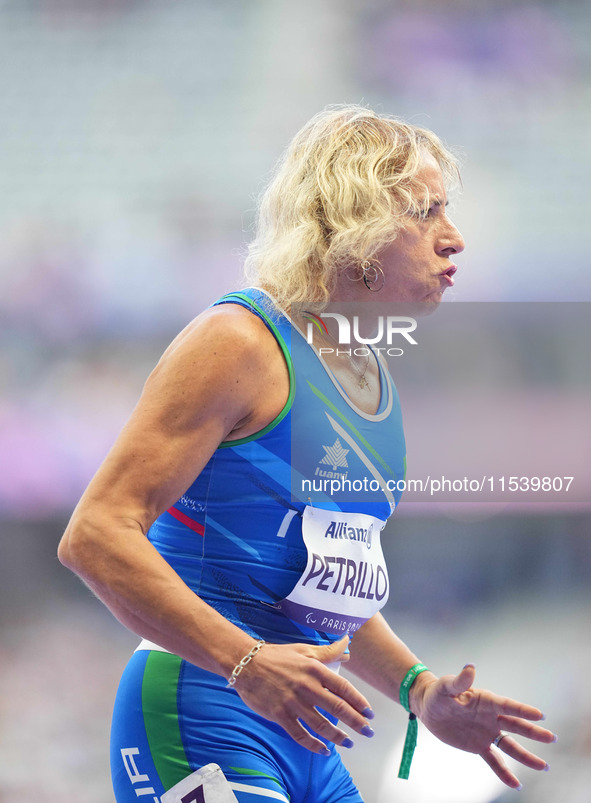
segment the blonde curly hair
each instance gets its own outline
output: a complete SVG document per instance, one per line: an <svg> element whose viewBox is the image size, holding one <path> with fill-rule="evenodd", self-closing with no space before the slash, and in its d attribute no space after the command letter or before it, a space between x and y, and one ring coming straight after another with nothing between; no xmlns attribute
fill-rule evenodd
<svg viewBox="0 0 591 803"><path fill-rule="evenodd" d="M426 151L434 157L441 168L445 184L450 188L459 182L458 160L431 131L357 105L329 106L316 115L297 133L276 166L272 179L259 200L255 236L249 246L245 266L245 281L267 290L282 308L288 310L293 304L310 303L320 307L328 302L339 270L375 257L379 250L395 239L409 215L423 214L430 205L427 188L416 179Z"/></svg>

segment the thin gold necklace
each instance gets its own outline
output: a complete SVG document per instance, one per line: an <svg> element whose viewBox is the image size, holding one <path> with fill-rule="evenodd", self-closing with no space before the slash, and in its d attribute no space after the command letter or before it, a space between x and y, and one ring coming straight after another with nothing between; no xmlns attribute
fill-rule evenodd
<svg viewBox="0 0 591 803"><path fill-rule="evenodd" d="M371 390L371 387L367 378L365 377L369 366L370 356L370 351L367 346L368 351L364 368L361 370L353 359L349 356L349 363L355 370L358 375L357 382L358 387L363 390ZM337 357L338 355L338 348L339 344L327 333L325 336L323 332L322 337L326 338L333 346L337 346Z"/></svg>

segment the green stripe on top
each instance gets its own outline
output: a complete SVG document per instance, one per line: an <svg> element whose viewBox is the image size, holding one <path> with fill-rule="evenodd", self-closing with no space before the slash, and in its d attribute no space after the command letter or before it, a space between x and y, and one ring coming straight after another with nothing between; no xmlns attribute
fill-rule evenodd
<svg viewBox="0 0 591 803"><path fill-rule="evenodd" d="M287 364L289 376L289 395L285 405L278 415L267 425L262 429L249 436L235 440L222 442L218 448L225 448L237 446L262 437L280 423L290 410L292 405L295 393L295 374L292 360L290 352L277 327L267 313L248 296L245 294L236 292L227 295L222 298L230 302L233 297L239 299L245 302L251 307L256 310L268 325L275 337L281 349Z"/></svg>
<svg viewBox="0 0 591 803"><path fill-rule="evenodd" d="M142 705L146 734L154 764L163 785L168 790L192 772L183 746L179 724L177 700L179 678L182 661L180 657L167 653L151 651L146 662L142 686Z"/></svg>
<svg viewBox="0 0 591 803"><path fill-rule="evenodd" d="M380 464L391 476L395 476L395 473L379 454L357 429L325 395L308 380L308 384L315 395L323 401L349 428L353 433L366 448Z"/></svg>

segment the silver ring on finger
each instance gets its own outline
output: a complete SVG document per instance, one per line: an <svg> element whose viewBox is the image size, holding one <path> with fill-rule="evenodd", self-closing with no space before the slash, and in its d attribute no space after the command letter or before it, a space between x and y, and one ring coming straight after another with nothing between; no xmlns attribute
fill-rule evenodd
<svg viewBox="0 0 591 803"><path fill-rule="evenodd" d="M501 740L507 736L508 734L504 732L501 731L493 741L492 743L497 747L499 747Z"/></svg>

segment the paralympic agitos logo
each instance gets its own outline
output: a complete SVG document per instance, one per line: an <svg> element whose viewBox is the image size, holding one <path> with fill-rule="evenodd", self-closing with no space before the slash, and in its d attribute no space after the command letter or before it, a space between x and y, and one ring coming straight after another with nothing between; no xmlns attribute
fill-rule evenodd
<svg viewBox="0 0 591 803"><path fill-rule="evenodd" d="M368 352L367 346L372 346L374 353L390 356L402 356L404 352L400 346L393 347L394 335L401 336L411 345L417 345L417 341L409 334L417 328L417 322L413 317L399 316L377 316L376 321L375 333L370 337L362 337L359 330L360 326L359 315L352 315L352 324L344 314L333 312L323 312L318 315L306 311L303 316L307 323L306 341L312 346L315 328L331 340L324 318L336 320L338 327L338 346L346 345L350 346L352 341L358 345L354 348L344 349L336 348L337 353L360 356L366 356ZM334 353L335 348L325 347L318 348L319 354ZM386 346L379 346L375 345L385 340Z"/></svg>

